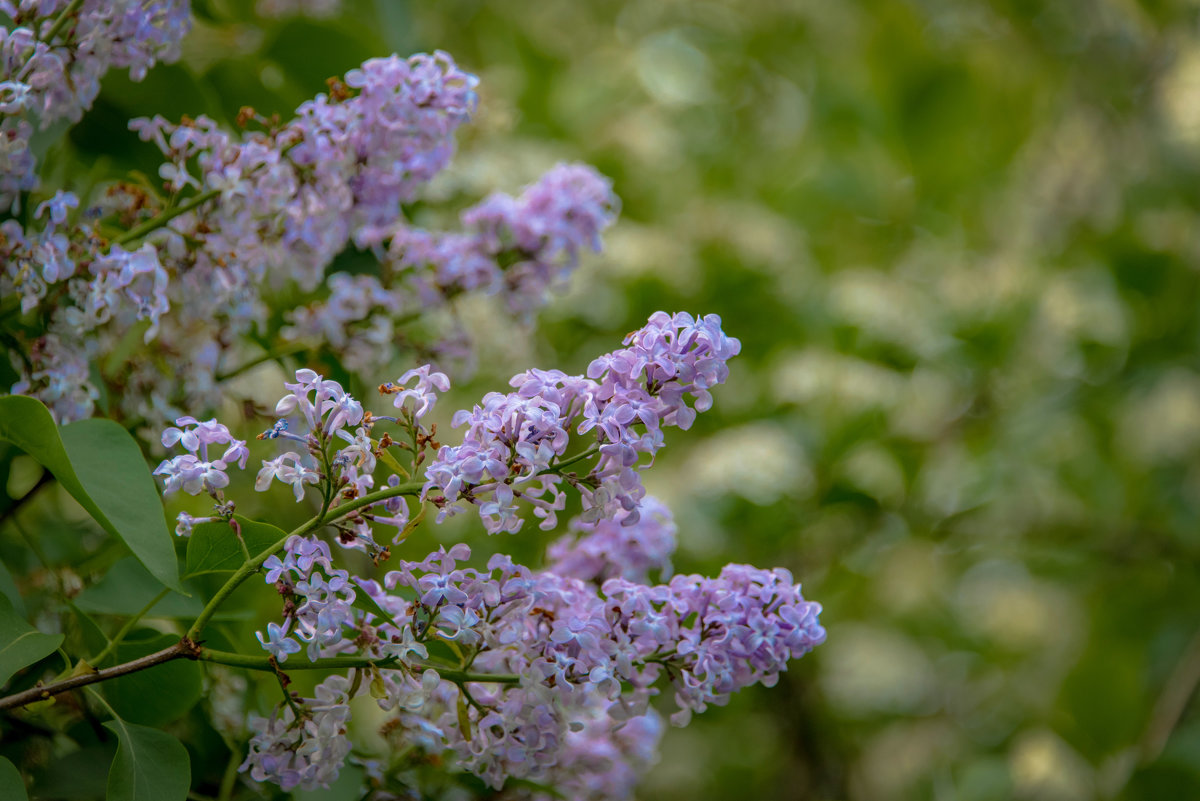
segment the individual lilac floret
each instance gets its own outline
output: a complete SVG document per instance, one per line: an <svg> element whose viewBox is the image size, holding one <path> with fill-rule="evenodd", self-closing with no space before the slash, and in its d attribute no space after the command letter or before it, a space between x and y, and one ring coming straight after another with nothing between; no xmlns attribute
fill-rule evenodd
<svg viewBox="0 0 1200 801"><path fill-rule="evenodd" d="M274 623L268 623L268 636L264 639L261 632L256 632L256 636L264 649L271 653L279 663L285 662L289 654L298 652L301 647L299 643L287 636L289 623L285 622L284 627Z"/></svg>
<svg viewBox="0 0 1200 801"><path fill-rule="evenodd" d="M228 485L229 479L225 472L229 465L236 463L241 470L245 468L249 453L245 441L234 438L228 428L214 420L201 422L192 417L182 417L176 420L177 426L186 426L190 428L168 427L162 434L162 443L166 448L181 444L189 453L163 460L153 473L165 477L164 496L181 489L192 495L207 492L216 496L222 488ZM210 459L209 445L227 445L220 458Z"/></svg>
<svg viewBox="0 0 1200 801"><path fill-rule="evenodd" d="M437 400L437 392L447 392L450 387L450 380L444 373L432 371L432 365L426 364L406 371L395 383L389 382L380 386L380 391L385 394L395 394L392 405L398 409L403 409L406 400L413 400L415 407L413 414L415 419L420 420L433 408ZM417 382L412 388L406 388L407 384L415 378Z"/></svg>
<svg viewBox="0 0 1200 801"><path fill-rule="evenodd" d="M306 464L306 458L289 450L273 460L262 460L262 467L256 476L255 489L260 492L267 490L274 479L291 486L297 502L302 501L306 485L315 485L319 483L319 473Z"/></svg>
<svg viewBox="0 0 1200 801"><path fill-rule="evenodd" d="M652 572L658 572L663 579L670 578L671 556L675 551L677 530L669 509L655 498L646 495L641 502L639 520L633 525L622 525L627 512L621 512L614 518L590 522L577 518L570 525L574 533L564 535L547 548L548 569L556 573L600 584L610 578L622 578L632 582L647 583Z"/></svg>

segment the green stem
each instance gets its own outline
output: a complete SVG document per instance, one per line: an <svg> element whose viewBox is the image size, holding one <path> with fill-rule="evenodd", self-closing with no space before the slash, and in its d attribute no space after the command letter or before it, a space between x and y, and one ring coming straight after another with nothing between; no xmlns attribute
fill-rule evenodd
<svg viewBox="0 0 1200 801"><path fill-rule="evenodd" d="M52 26L45 35L42 41L48 44L57 36L66 25L70 18L79 10L83 3L83 0L72 0L59 15Z"/></svg>
<svg viewBox="0 0 1200 801"><path fill-rule="evenodd" d="M322 515L311 519L242 565L211 598L186 634L187 639L195 641L215 612L218 606L226 600L233 591L261 566L270 556L284 546L288 539L293 535L302 536L322 524Z"/></svg>
<svg viewBox="0 0 1200 801"><path fill-rule="evenodd" d="M599 452L599 445L591 447L580 453L551 465L546 472L552 472L559 473L564 468L584 460L594 455Z"/></svg>
<svg viewBox="0 0 1200 801"><path fill-rule="evenodd" d="M215 380L221 382L237 376L266 362L303 352L307 350L307 346L298 343L275 351L268 352L226 372L218 373Z"/></svg>
<svg viewBox="0 0 1200 801"><path fill-rule="evenodd" d="M319 527L345 517L363 507L403 494L417 495L424 484L420 482L412 482L372 493L332 509L323 508L321 513L293 531L242 565L211 598L186 634L187 639L195 641L220 605L273 554L283 547L290 536L302 536Z"/></svg>
<svg viewBox="0 0 1200 801"><path fill-rule="evenodd" d="M329 511L330 518L324 522L332 522L348 515L360 509L388 499L402 495L418 496L424 485L424 481L414 481L374 492L337 506Z"/></svg>
<svg viewBox="0 0 1200 801"><path fill-rule="evenodd" d="M220 189L211 189L194 196L184 203L174 208L166 210L157 216L129 230L114 239L112 243L123 245L141 238L155 230L166 225L169 221L196 208L206 202L220 195Z"/></svg>
<svg viewBox="0 0 1200 801"><path fill-rule="evenodd" d="M140 619L145 615L171 591L167 588L163 588L150 602L126 622L118 631L102 651L92 659L87 661L93 666L99 666L101 662L115 650Z"/></svg>
<svg viewBox="0 0 1200 801"><path fill-rule="evenodd" d="M231 755L221 781L217 797L217 801L229 801L232 796L238 774L238 769L242 761L239 750L231 749Z"/></svg>
<svg viewBox="0 0 1200 801"><path fill-rule="evenodd" d="M322 658L314 661L299 661L285 665L288 672L300 670L343 670L355 668L392 667L399 664L393 657L381 658L342 656ZM250 670L273 673L283 667L272 664L269 656L250 656L201 647L198 660ZM448 669L432 665L415 664L408 666L417 671L434 668L441 677L455 683L489 683L512 684L519 683L520 677L513 674L487 674Z"/></svg>

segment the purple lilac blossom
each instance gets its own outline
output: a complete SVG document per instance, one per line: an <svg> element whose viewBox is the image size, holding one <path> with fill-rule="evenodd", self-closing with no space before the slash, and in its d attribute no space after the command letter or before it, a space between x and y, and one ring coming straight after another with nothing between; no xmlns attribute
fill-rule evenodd
<svg viewBox="0 0 1200 801"><path fill-rule="evenodd" d="M245 469L249 454L245 441L234 438L227 428L215 420L201 422L191 417L181 417L176 422L176 426L188 426L189 428L168 427L162 434L161 442L164 447L183 446L188 453L163 460L154 471L154 475L164 476L164 496L182 489L192 495L204 492L215 495L230 482L226 471L231 464L237 464L239 468ZM220 457L210 459L209 445L227 445Z"/></svg>
<svg viewBox="0 0 1200 801"><path fill-rule="evenodd" d="M471 410L458 411L452 419L453 426L467 426L462 446L444 446L426 471L425 496L440 504L439 520L475 504L489 533L519 531L522 522L516 500L530 502L544 529L553 528L564 501L560 486L567 479L583 496L586 522L620 517L623 525L636 525L644 492L638 475L663 445L663 426L690 427L697 413L711 407L710 389L728 378L727 360L740 351L739 341L724 334L716 314L694 319L690 314L658 312L651 316L646 326L624 338L626 347L592 361L586 378L555 371L531 370L512 378L513 393L489 393ZM597 449L596 460L589 470L568 479L553 466L567 454L574 433Z"/></svg>
<svg viewBox="0 0 1200 801"><path fill-rule="evenodd" d="M789 662L824 641L817 604L805 600L787 571L728 565L718 577L677 576L665 585L649 586L614 577L600 587L549 571L534 572L496 554L484 571L465 566L471 551L463 544L433 552L422 561L403 561L378 584L330 567L329 547L315 540L293 536L284 558L268 564L268 577L293 597L284 609L309 645L308 659L330 654L357 655L386 664L373 691L409 744L436 755L449 748L460 765L497 789L510 777L569 788L578 798L627 797L639 772L650 764L662 724L647 703L665 681L673 687L678 725L710 704L724 704L732 692L755 683L773 684ZM261 720L265 727L256 737L246 766L286 787L298 785L306 775L336 776L337 766L324 758L272 760L271 755L328 754L331 744L308 730L298 733ZM464 706L460 687L430 666L424 643L437 638L472 649L474 672L516 674L516 683L468 682L473 704ZM285 644L284 628L259 636L265 649L293 652L301 643ZM356 586L388 614L386 620L352 606ZM611 776L601 789L595 785L601 774Z"/></svg>
<svg viewBox="0 0 1200 801"><path fill-rule="evenodd" d="M648 583L652 572L656 571L665 579L671 575L671 556L675 550L677 530L669 509L655 498L646 495L641 502L641 512L637 522L628 526L622 524L627 512L619 512L614 519L601 519L590 523L577 517L570 524L572 531L552 543L547 550L547 569L559 574L599 584L610 578L620 578L639 583Z"/></svg>
<svg viewBox="0 0 1200 801"><path fill-rule="evenodd" d="M0 26L0 212L15 206L21 191L37 188L36 163L29 146L34 131L32 120L36 120L42 130L61 118L76 123L97 97L102 76L111 68L128 68L132 80L140 82L155 63L177 60L181 41L191 26L189 0L85 0L53 40L44 38L68 4L68 0L46 0L19 3L3 0L0 9L12 22L12 26Z"/></svg>

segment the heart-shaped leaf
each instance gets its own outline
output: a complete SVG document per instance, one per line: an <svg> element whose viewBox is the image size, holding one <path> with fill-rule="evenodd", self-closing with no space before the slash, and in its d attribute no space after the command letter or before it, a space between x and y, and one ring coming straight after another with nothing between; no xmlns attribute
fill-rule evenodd
<svg viewBox="0 0 1200 801"><path fill-rule="evenodd" d="M204 573L234 571L241 567L247 558L232 526L223 522L211 522L195 526L187 547L186 574L190 576ZM235 516L250 556L256 556L286 538L286 532L272 525Z"/></svg>
<svg viewBox="0 0 1200 801"><path fill-rule="evenodd" d="M176 738L160 730L126 722L117 717L103 725L116 734L119 742L117 752L109 771L107 789L107 801L185 801L190 785L190 763L186 749Z"/></svg>

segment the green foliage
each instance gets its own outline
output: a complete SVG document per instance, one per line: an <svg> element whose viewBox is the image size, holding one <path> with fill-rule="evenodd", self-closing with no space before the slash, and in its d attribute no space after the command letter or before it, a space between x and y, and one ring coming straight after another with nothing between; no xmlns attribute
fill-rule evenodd
<svg viewBox="0 0 1200 801"><path fill-rule="evenodd" d="M240 528L242 542L229 524L221 522L204 523L196 526L188 542L186 560L186 575L191 576L207 573L236 571L247 559L247 551L251 558L284 540L287 533L272 525L234 516Z"/></svg>
<svg viewBox="0 0 1200 801"><path fill-rule="evenodd" d="M39 632L27 623L16 611L6 596L0 596L0 687L5 686L16 672L38 661L52 653L60 646L64 638L62 634L50 635Z"/></svg>
<svg viewBox="0 0 1200 801"><path fill-rule="evenodd" d="M0 437L16 445L42 464L105 530L124 541L133 553L162 584L178 592L183 592L172 540L163 517L161 500L137 442L118 423L103 419L82 420L59 429L41 402L24 396L2 396L0 400Z"/></svg>
<svg viewBox="0 0 1200 801"><path fill-rule="evenodd" d="M202 672L199 664L188 660L175 660L144 671L133 673L105 683L103 689L105 697L120 717L128 722L159 728L178 719L186 713L200 700L202 693ZM123 662L145 656L176 644L178 636L159 635L133 641L126 640L116 650L116 662Z"/></svg>
<svg viewBox="0 0 1200 801"><path fill-rule="evenodd" d="M129 616L139 612L163 590L161 584L134 558L124 558L116 562L96 584L86 588L76 597L75 602L79 609L92 614ZM151 609L155 616L184 618L193 617L199 613L203 605L197 597L170 593Z"/></svg>
<svg viewBox="0 0 1200 801"><path fill-rule="evenodd" d="M126 722L119 717L103 724L118 737L119 745L109 773L107 787L106 801L183 801L187 796L190 784L190 765L186 749L175 737L162 731L144 726Z"/></svg>
<svg viewBox="0 0 1200 801"><path fill-rule="evenodd" d="M24 783L14 764L6 758L0 757L0 796L8 801L27 801L28 797Z"/></svg>

